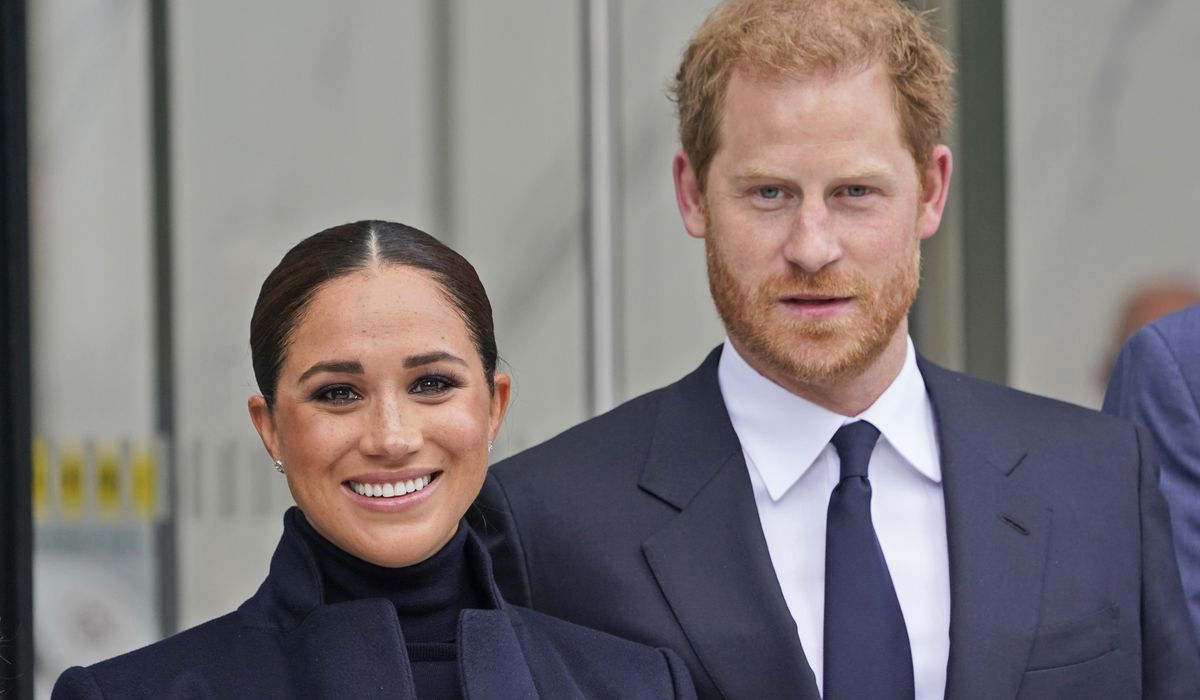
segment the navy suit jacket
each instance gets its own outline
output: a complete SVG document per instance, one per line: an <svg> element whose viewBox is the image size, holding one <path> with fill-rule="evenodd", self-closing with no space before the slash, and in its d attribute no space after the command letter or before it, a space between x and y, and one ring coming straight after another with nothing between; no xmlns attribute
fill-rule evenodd
<svg viewBox="0 0 1200 700"><path fill-rule="evenodd" d="M1139 430L1122 420L966 377L919 361L937 417L948 530L951 595L950 647L946 696L952 698L1200 698L1196 644L1187 621L1156 469ZM644 395L495 466L470 518L493 552L498 582L507 597L553 615L677 651L689 666L700 697L744 700L783 697L819 700L818 690L770 561L741 448L727 414L717 381L718 347L699 369L669 387Z"/></svg>
<svg viewBox="0 0 1200 700"><path fill-rule="evenodd" d="M1200 635L1200 306L1194 306L1161 318L1138 331L1127 342L1117 360L1104 402L1104 411L1121 416L1148 428L1162 457L1161 487L1170 508L1178 563L1194 627Z"/></svg>
<svg viewBox="0 0 1200 700"><path fill-rule="evenodd" d="M178 634L150 646L90 667L69 669L60 678L52 694L54 700L74 699L334 698L416 700L408 656L395 608L388 600L377 598L324 605L315 560L297 533L286 531L271 561L270 573L256 594L233 613ZM645 698L695 698L684 664L669 651L656 650L506 604L491 586L491 609L467 609L460 616L458 632L459 669L465 698L478 699ZM481 544L472 536L467 545L478 575L491 582L490 564Z"/></svg>

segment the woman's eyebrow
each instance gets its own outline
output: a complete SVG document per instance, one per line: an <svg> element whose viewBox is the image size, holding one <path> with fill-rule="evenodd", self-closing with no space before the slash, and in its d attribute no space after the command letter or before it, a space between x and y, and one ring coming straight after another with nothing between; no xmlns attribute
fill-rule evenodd
<svg viewBox="0 0 1200 700"><path fill-rule="evenodd" d="M453 354L443 351L437 351L407 357L403 364L405 368L413 368L442 361L447 361L459 364L468 367L468 363L463 359Z"/></svg>
<svg viewBox="0 0 1200 700"><path fill-rule="evenodd" d="M354 361L340 360L342 361L331 361L319 362L313 365L299 377L298 382L302 382L308 378L320 372L362 374L364 370L360 362Z"/></svg>

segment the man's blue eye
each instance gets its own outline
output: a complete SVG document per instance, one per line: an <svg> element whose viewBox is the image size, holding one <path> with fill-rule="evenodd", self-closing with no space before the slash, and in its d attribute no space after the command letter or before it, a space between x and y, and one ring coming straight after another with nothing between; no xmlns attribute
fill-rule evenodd
<svg viewBox="0 0 1200 700"><path fill-rule="evenodd" d="M778 198L782 193L780 187L769 186L758 188L758 195L764 199L772 200Z"/></svg>
<svg viewBox="0 0 1200 700"><path fill-rule="evenodd" d="M846 194L851 197L861 197L866 196L869 192L869 187L858 185L851 185L846 188Z"/></svg>

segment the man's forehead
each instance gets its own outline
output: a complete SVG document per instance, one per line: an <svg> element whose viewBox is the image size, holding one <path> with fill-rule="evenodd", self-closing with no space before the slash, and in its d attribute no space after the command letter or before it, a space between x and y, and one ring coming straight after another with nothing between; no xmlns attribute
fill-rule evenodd
<svg viewBox="0 0 1200 700"><path fill-rule="evenodd" d="M785 77L760 77L747 72L738 73L731 79L716 127L715 157L728 143L734 129L747 137L758 138L783 133L796 136L812 128L821 132L821 137L835 139L824 145L835 147L853 145L863 136L864 120L878 126L889 120L899 143L904 143L903 127L896 108L894 88L884 66L877 63L863 69L848 73L797 74ZM842 130L822 119L822 115L847 109L855 111L862 117L846 121ZM841 135L830 131L830 126L842 131ZM861 114L865 108L870 114Z"/></svg>

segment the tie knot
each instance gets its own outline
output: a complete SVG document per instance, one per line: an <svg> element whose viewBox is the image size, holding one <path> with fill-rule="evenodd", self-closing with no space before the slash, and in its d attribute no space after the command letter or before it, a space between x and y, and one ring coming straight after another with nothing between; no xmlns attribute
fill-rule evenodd
<svg viewBox="0 0 1200 700"><path fill-rule="evenodd" d="M831 441L838 453L841 464L840 480L853 476L866 477L871 454L880 435L880 431L868 421L857 421L843 426L836 432Z"/></svg>

